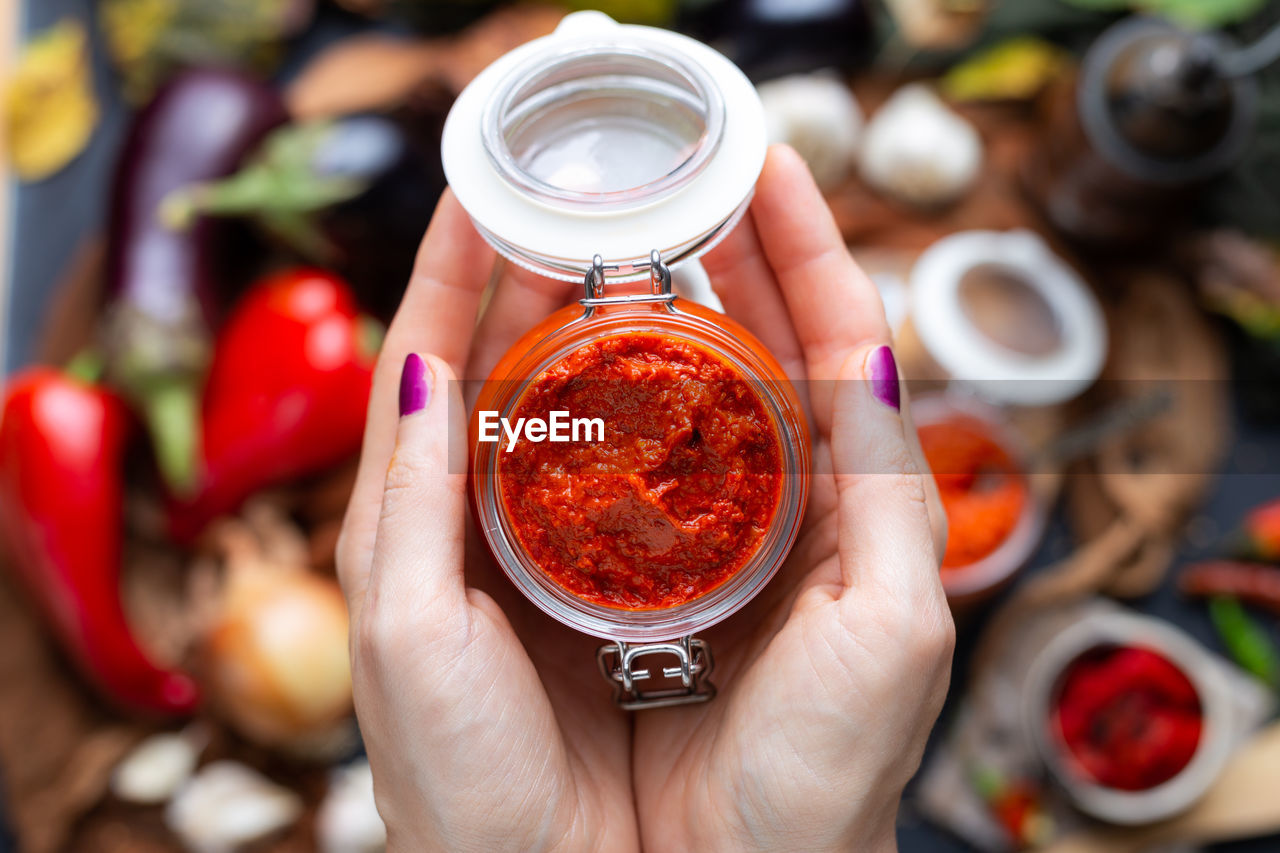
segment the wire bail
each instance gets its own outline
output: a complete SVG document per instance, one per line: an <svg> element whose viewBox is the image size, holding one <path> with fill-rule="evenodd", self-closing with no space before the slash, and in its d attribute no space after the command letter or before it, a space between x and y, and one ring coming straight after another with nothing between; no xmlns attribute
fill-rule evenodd
<svg viewBox="0 0 1280 853"><path fill-rule="evenodd" d="M648 262L628 266L629 270L634 271L647 269L650 274L651 292L646 294L608 297L604 295L606 272L620 272L624 267L620 265L606 265L599 254L594 255L591 267L587 271L584 277L585 298L579 301L587 307L604 304L646 302L670 302L674 297L670 267L662 260L659 250L651 250Z"/></svg>
<svg viewBox="0 0 1280 853"><path fill-rule="evenodd" d="M634 711L704 702L714 698L716 690L709 677L715 666L710 647L703 639L686 636L671 642L634 645L620 640L598 648L597 659L602 675L614 686L614 702L623 710ZM637 668L636 663L640 658L666 654L676 658L677 666L665 666L655 672L653 667ZM664 680L669 682L679 678L679 684L645 690L637 686L637 682Z"/></svg>

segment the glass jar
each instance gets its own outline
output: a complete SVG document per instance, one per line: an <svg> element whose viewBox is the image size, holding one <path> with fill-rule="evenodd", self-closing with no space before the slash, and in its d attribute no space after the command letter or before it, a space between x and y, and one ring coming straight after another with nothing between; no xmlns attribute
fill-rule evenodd
<svg viewBox="0 0 1280 853"><path fill-rule="evenodd" d="M544 276L585 282L583 300L547 318L512 347L483 386L472 417L470 465L473 504L479 527L499 567L534 604L567 626L612 641L600 650L599 664L624 709L710 699L711 649L692 635L728 617L759 593L781 566L797 536L807 498L810 451L806 417L779 364L755 338L728 317L674 294L673 270L687 282L698 280L696 258L726 234L745 212L766 151L763 111L751 83L727 59L704 45L673 32L617 24L598 12L568 15L554 34L521 47L492 64L460 95L446 124L441 152L451 187L481 233L507 259ZM543 373L588 345L627 336L676 342L706 356L745 385L777 440L777 500L767 524L753 527L753 549L741 548L744 561L708 588L669 605L626 608L571 592L530 555L502 493L503 446L480 439L480 415L511 419ZM674 656L677 666L638 664L651 655Z"/></svg>
<svg viewBox="0 0 1280 853"><path fill-rule="evenodd" d="M547 614L580 631L613 641L600 651L600 668L616 685L616 697L623 708L634 709L710 698L714 693L707 679L712 666L710 648L692 635L732 615L760 592L781 566L796 539L807 501L810 453L805 415L794 390L775 359L751 334L727 317L672 294L670 274L655 253L651 261L653 288L649 295L604 296L602 261L586 277L586 294L580 304L555 313L517 342L499 363L483 387L471 419L470 464L473 505L478 524L497 563L522 593ZM584 345L624 335L654 335L699 347L729 365L758 399L780 450L779 493L764 535L744 563L711 589L668 607L633 609L595 602L576 594L543 569L521 543L510 508L501 496L500 480L504 449L499 443L479 441L481 412L514 421L515 412L540 375ZM661 670L681 684L657 690L640 690L634 682L650 678L650 669L637 667L636 660L654 654L672 654L680 665Z"/></svg>
<svg viewBox="0 0 1280 853"><path fill-rule="evenodd" d="M508 511L499 495L498 480L503 448L499 443L472 441L471 472L476 515L497 562L520 590L545 612L576 629L602 638L632 642L650 642L690 635L726 618L753 598L776 573L796 538L808 494L809 442L804 414L793 388L775 359L751 334L729 318L673 295L659 283L652 295L639 297L586 297L584 307L571 306L551 316L512 347L486 381L472 417L472 436L478 432L478 413L490 411L509 418L536 376L582 345L616 335L652 333L695 344L714 353L736 369L762 401L773 431L779 436L782 453L780 499L763 540L751 558L720 585L681 605L664 609L626 609L593 603L566 590L542 571L520 545Z"/></svg>

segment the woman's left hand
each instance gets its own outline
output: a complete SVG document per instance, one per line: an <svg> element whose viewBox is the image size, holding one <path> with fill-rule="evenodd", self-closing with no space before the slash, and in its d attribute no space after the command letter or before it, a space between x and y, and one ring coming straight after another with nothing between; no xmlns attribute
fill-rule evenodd
<svg viewBox="0 0 1280 853"><path fill-rule="evenodd" d="M469 518L464 460L450 461L450 447L464 446L467 426L456 377L484 377L527 326L569 299L569 286L502 267L491 304L477 328L477 315L496 260L450 192L445 194L422 245L415 272L385 341L375 376L359 473L338 549L338 573L350 607L352 671L356 709L374 777L376 801L395 849L456 851L633 850L639 846L631 784L631 720L609 702L593 660L597 642L552 622L521 597L492 563Z"/></svg>

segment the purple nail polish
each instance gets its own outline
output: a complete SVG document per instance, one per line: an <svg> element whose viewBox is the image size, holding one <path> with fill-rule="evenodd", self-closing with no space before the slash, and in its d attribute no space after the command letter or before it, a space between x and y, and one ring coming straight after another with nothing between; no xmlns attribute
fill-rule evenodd
<svg viewBox="0 0 1280 853"><path fill-rule="evenodd" d="M410 353L406 358L403 368L399 392L399 410L402 417L418 412L427 407L431 394L431 379L425 362L417 353Z"/></svg>
<svg viewBox="0 0 1280 853"><path fill-rule="evenodd" d="M872 352L868 358L867 371L871 393L878 400L896 411L900 410L901 398L899 381L895 358L889 346L881 346Z"/></svg>

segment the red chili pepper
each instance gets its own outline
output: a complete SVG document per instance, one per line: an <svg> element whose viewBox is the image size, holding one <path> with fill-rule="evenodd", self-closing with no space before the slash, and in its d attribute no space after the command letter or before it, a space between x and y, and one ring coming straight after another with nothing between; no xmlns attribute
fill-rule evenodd
<svg viewBox="0 0 1280 853"><path fill-rule="evenodd" d="M172 532L179 541L189 541L217 516L231 512L258 490L324 470L359 451L381 327L358 313L353 293L339 277L318 269L294 269L275 274L257 283L235 307L217 340L202 403L202 477L196 497L173 506Z"/></svg>
<svg viewBox="0 0 1280 853"><path fill-rule="evenodd" d="M1185 594L1199 597L1230 596L1252 605L1280 614L1280 568L1270 565L1228 561L1209 561L1188 566L1180 576L1180 587Z"/></svg>
<svg viewBox="0 0 1280 853"><path fill-rule="evenodd" d="M105 694L124 708L151 714L178 714L192 711L198 699L197 687L187 675L157 666L138 645L125 616L119 591L123 530L122 459L128 436L128 420L122 403L106 391L49 368L31 368L10 377L0 426L0 530L9 546L13 566L46 613L61 644Z"/></svg>
<svg viewBox="0 0 1280 853"><path fill-rule="evenodd" d="M1276 499L1254 509L1247 515L1243 524L1243 531L1246 542L1242 556L1267 561L1280 561L1280 499Z"/></svg>

